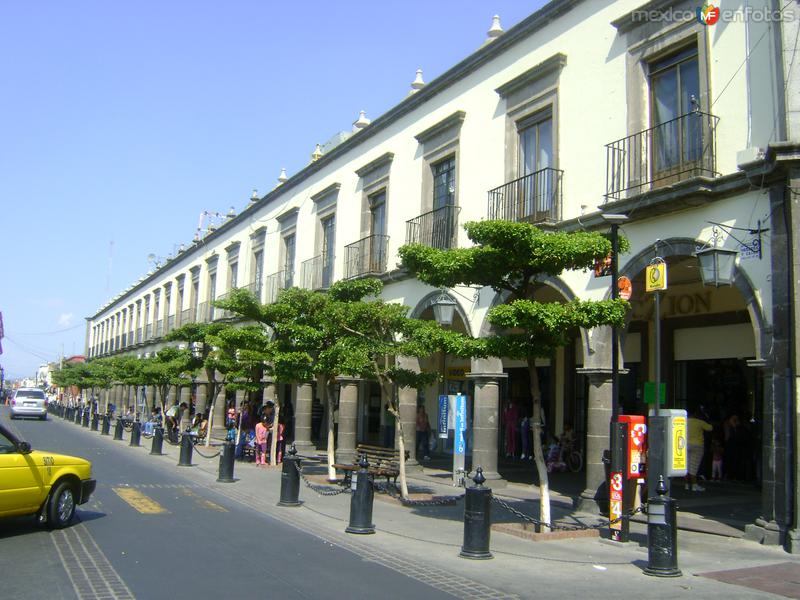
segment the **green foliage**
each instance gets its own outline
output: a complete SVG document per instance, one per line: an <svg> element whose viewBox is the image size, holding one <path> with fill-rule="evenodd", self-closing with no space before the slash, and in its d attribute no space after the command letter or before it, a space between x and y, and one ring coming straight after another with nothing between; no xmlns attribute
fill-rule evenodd
<svg viewBox="0 0 800 600"><path fill-rule="evenodd" d="M507 290L519 297L525 297L522 293L532 278L544 275L556 276L565 270L591 269L596 261L610 254L611 243L607 235L590 232L576 232L572 233L543 231L529 224L506 221L467 222L464 227L469 237L476 245L469 248L441 250L417 244L400 247L400 256L404 266L421 280L436 287L452 287L459 284L488 286L498 291ZM627 239L620 237L621 248L628 248Z"/></svg>

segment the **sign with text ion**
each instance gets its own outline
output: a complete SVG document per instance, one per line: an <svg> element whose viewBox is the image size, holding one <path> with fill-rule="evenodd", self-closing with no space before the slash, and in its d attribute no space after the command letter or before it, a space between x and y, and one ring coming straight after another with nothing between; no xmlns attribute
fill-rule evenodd
<svg viewBox="0 0 800 600"><path fill-rule="evenodd" d="M448 410L449 400L447 395L439 395L438 415L437 422L438 437L445 439L448 437Z"/></svg>
<svg viewBox="0 0 800 600"><path fill-rule="evenodd" d="M666 263L662 262L646 266L646 292L666 291L667 287L667 274Z"/></svg>

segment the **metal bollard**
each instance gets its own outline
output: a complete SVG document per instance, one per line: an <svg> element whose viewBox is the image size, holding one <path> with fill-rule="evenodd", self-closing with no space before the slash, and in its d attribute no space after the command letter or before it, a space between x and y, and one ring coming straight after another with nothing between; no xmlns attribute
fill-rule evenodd
<svg viewBox="0 0 800 600"><path fill-rule="evenodd" d="M151 448L150 455L162 455L163 441L163 428L159 427L155 427L153 431L153 435Z"/></svg>
<svg viewBox="0 0 800 600"><path fill-rule="evenodd" d="M674 499L669 497L663 475L659 477L659 481L656 488L657 496L650 497L648 501L648 564L643 573L648 575L660 577L678 577L682 575L677 562L677 507Z"/></svg>
<svg viewBox="0 0 800 600"><path fill-rule="evenodd" d="M235 445L230 441L226 441L224 444L222 454L220 455L219 468L219 476L216 482L230 483L235 482L234 473Z"/></svg>
<svg viewBox="0 0 800 600"><path fill-rule="evenodd" d="M101 435L110 435L110 416L104 413L101 428Z"/></svg>
<svg viewBox="0 0 800 600"><path fill-rule="evenodd" d="M88 428L90 423L90 409L86 408L83 413L82 420L82 426Z"/></svg>
<svg viewBox="0 0 800 600"><path fill-rule="evenodd" d="M123 424L121 418L117 418L115 426L114 436L113 439L116 440L123 440Z"/></svg>
<svg viewBox="0 0 800 600"><path fill-rule="evenodd" d="M99 416L97 413L93 413L91 417L91 425L90 429L93 431L98 431L99 423Z"/></svg>
<svg viewBox="0 0 800 600"><path fill-rule="evenodd" d="M74 410L74 423L80 425L81 421L82 414L82 410L78 407L77 406Z"/></svg>
<svg viewBox="0 0 800 600"><path fill-rule="evenodd" d="M280 500L277 506L290 507L300 506L302 503L299 499L299 493L300 481L298 469L300 466L300 458L296 457L297 452L294 442L284 458L281 477L281 483Z"/></svg>
<svg viewBox="0 0 800 600"><path fill-rule="evenodd" d="M351 496L350 517L349 526L344 530L348 533L357 534L375 534L375 528L372 520L374 493L370 474L368 471L369 464L364 453L362 454L359 461L359 470L357 473L357 479L356 488Z"/></svg>
<svg viewBox="0 0 800 600"><path fill-rule="evenodd" d="M184 434L181 439L180 454L178 466L189 467L193 466L192 461L193 447L192 440L190 435Z"/></svg>
<svg viewBox="0 0 800 600"><path fill-rule="evenodd" d="M136 446L136 447L140 446L141 430L141 425L138 421L134 421L131 432L130 441L129 445L132 446Z"/></svg>
<svg viewBox="0 0 800 600"><path fill-rule="evenodd" d="M494 558L490 551L491 509L492 489L483 486L485 479L481 466L479 466L473 479L475 486L466 489L465 494L464 525L464 540L459 557L473 559L489 559Z"/></svg>

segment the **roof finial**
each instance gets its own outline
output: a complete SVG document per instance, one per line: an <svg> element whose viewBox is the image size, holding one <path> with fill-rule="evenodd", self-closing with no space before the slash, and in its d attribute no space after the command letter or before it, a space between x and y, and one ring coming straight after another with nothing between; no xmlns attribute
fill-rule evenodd
<svg viewBox="0 0 800 600"><path fill-rule="evenodd" d="M423 73L422 69L416 69L416 76L414 80L411 84L412 89L410 93L411 94L415 93L424 87L425 83L423 79Z"/></svg>
<svg viewBox="0 0 800 600"><path fill-rule="evenodd" d="M500 23L500 19L499 15L494 15L492 19L492 23L490 28L487 33L487 41L491 41L502 35L504 31Z"/></svg>
<svg viewBox="0 0 800 600"><path fill-rule="evenodd" d="M253 203L257 202L259 200L258 191L255 187L252 191L250 198L250 202Z"/></svg>
<svg viewBox="0 0 800 600"><path fill-rule="evenodd" d="M355 132L361 130L367 126L372 122L366 116L365 110L361 110L359 114L359 118L353 123L353 131Z"/></svg>
<svg viewBox="0 0 800 600"><path fill-rule="evenodd" d="M288 178L285 167L281 169L279 176L277 180L278 181L277 186L282 185L286 180L287 182Z"/></svg>
<svg viewBox="0 0 800 600"><path fill-rule="evenodd" d="M317 143L314 152L312 153L311 158L312 162L315 162L321 158L323 154L321 147L319 143Z"/></svg>

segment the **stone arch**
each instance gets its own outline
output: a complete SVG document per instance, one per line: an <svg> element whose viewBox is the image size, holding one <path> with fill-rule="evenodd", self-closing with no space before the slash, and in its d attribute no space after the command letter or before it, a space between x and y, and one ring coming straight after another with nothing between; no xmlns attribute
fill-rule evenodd
<svg viewBox="0 0 800 600"><path fill-rule="evenodd" d="M432 306L442 293L448 298L456 303L455 307L455 311L462 321L468 335L472 336L472 327L466 313L457 298L447 290L442 291L438 290L429 293L420 300L410 313L410 318L420 318L423 312Z"/></svg>
<svg viewBox="0 0 800 600"><path fill-rule="evenodd" d="M578 298L570 286L559 277L545 276L536 280L541 284L546 285L561 294L567 302L577 299ZM587 356L590 352L589 334L587 330L580 328L581 344L584 355L584 360L587 360ZM495 293L489 308L490 309L501 304L505 303L510 293L505 291L504 292ZM485 315L479 331L479 338L488 337L492 331L492 327Z"/></svg>
<svg viewBox="0 0 800 600"><path fill-rule="evenodd" d="M733 286L738 290L742 297L750 318L751 325L754 331L754 336L756 359L760 361L765 359L763 353L765 349L770 347L771 328L767 324L762 309L755 292L755 288L745 271L735 264ZM695 256L697 249L706 244L702 241L691 238L671 238L664 240L659 240L658 254L664 258L674 256ZM647 247L642 250L621 267L619 271L620 276L626 276L632 279L645 269L655 255L655 247ZM610 298L610 287L606 293L605 298Z"/></svg>

